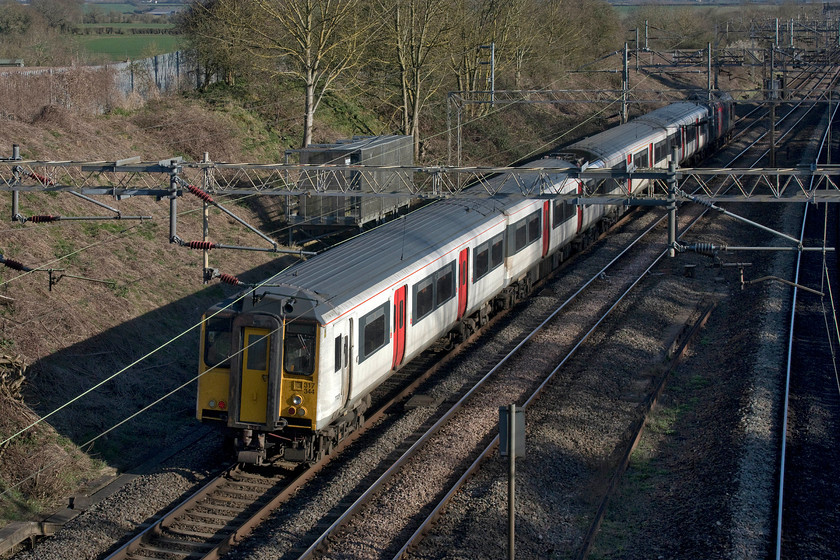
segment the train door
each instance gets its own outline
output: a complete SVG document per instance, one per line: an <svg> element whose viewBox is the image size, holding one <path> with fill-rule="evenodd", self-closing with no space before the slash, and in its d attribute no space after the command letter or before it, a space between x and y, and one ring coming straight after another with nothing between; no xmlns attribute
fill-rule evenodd
<svg viewBox="0 0 840 560"><path fill-rule="evenodd" d="M264 328L246 327L243 333L243 346L242 369L240 391L239 422L265 424L267 420L267 405L269 369L269 356L270 340L269 329Z"/></svg>
<svg viewBox="0 0 840 560"><path fill-rule="evenodd" d="M406 306L407 284L396 290L394 294L394 317L393 356L392 369L397 369L404 359L405 350L406 320Z"/></svg>
<svg viewBox="0 0 840 560"><path fill-rule="evenodd" d="M459 261L458 290L458 308L457 319L461 319L466 312L468 299L468 276L469 248L465 248L460 252L458 260Z"/></svg>
<svg viewBox="0 0 840 560"><path fill-rule="evenodd" d="M336 365L341 373L341 388L342 406L346 406L350 399L350 392L351 388L350 383L353 378L353 319L347 319L347 333L339 334L336 338L336 347L335 351L339 353L341 361L336 360Z"/></svg>
<svg viewBox="0 0 840 560"><path fill-rule="evenodd" d="M543 205L543 216L542 221L543 225L542 230L543 241L542 256L545 257L548 253L550 245L550 202L546 200Z"/></svg>
<svg viewBox="0 0 840 560"><path fill-rule="evenodd" d="M576 234L580 234L582 230L583 224L583 205L578 204L576 208L577 218L577 225ZM583 192L583 185L582 181L578 179L577 182L577 194L582 196Z"/></svg>

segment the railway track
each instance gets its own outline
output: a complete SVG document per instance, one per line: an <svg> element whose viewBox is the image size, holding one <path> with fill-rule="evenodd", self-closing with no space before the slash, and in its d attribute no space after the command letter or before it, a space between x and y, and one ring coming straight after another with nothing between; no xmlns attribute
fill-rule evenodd
<svg viewBox="0 0 840 560"><path fill-rule="evenodd" d="M818 287L820 293L795 289L788 340L788 359L785 382L784 417L777 513L775 558L805 559L840 556L840 547L833 537L839 519L835 505L840 497L837 466L840 462L840 454L836 445L836 435L840 429L840 385L836 355L839 334L835 317L838 294L838 261L836 252L799 255L794 280L797 284ZM838 247L840 220L836 204L805 207L800 237L806 244L827 247ZM825 134L815 161L834 159L829 153L832 149ZM833 121L836 117L836 110L829 118ZM829 218L835 223L831 228Z"/></svg>
<svg viewBox="0 0 840 560"><path fill-rule="evenodd" d="M351 549L342 553L335 542L329 543L328 555L348 555L359 558L359 552L387 550L400 557L428 527L427 523L440 511L443 497L449 498L454 494L457 480L464 480L477 464L474 456L462 457L442 455L441 450L451 448L453 434L464 433L457 427L447 429L446 420L459 416L459 409L470 424L482 423L483 435L472 445L473 453L479 448L478 456L486 457L493 438L488 435L495 424L495 410L499 405L523 399L526 384L542 386L546 380L520 376L522 370L537 370L533 365L507 365L507 369L494 368L481 378L489 380L490 373L508 372L506 377L515 379L514 387L519 394L504 393L497 387L461 391L466 400L489 394L492 402L481 401L471 413L462 408L463 404L448 401L432 394L422 394L407 406L409 410L447 410L436 421L433 414L422 420L415 418L411 436L402 440L395 448L407 448L411 453L404 459L401 453L391 453L399 456L389 467L371 471L357 483L357 488L326 508L327 513L317 519L316 525L330 525L329 530L312 539L301 535L288 539L294 543L284 549L287 556L312 557L332 537L352 518L354 528L347 540ZM273 482L252 480L252 475L243 471L231 471L222 477L230 481L229 490L222 490L222 498L214 498L217 502L240 502L244 509L232 509L223 515L214 515L207 509L203 518L194 507L180 508L180 521L171 521L176 517L168 517L142 533L151 545L145 553L136 553L142 548L135 544L135 556L118 556L119 552L108 558L161 558L170 553L171 557L214 558L254 527L250 511L256 508L261 511L260 518L264 518L276 507L314 478L318 470L314 469L291 484L288 472ZM353 516L366 504L375 503L378 491L390 496L401 491L393 485L395 473L400 473L401 484L423 488L423 492L436 496L420 509L430 514L422 520L416 512L406 512L408 521L401 526L393 522L393 513L386 518L371 516L370 530L362 529L360 518ZM626 286L630 275L611 268L600 270L590 278L587 287L600 290L599 298L609 289L610 293L622 291L617 286ZM450 474L422 472L412 482L405 474L404 465L413 455L420 469L433 463L465 465L467 469ZM387 416L389 408L403 408L398 404L401 393L388 399L368 425L375 424ZM516 343L517 348L532 348L540 343L535 334ZM357 536L374 534L383 540L375 544L365 543ZM430 479L446 480L446 484L436 491L428 489ZM548 288L558 293L538 295L538 300L553 299L567 288ZM566 315L576 317L574 308L565 303L560 307ZM443 440L435 441L427 428L442 434ZM388 528L401 536L386 537L383 528ZM556 340L539 347L557 349ZM339 504L351 501L353 506L343 511ZM566 341L567 346L578 346L582 343ZM474 346L466 345L466 351L476 351ZM375 484L367 485L372 478L379 480ZM548 361L558 358L554 351ZM491 413L477 412L488 407ZM250 520L242 526L241 521L246 517ZM637 264L627 268L645 268ZM195 512L184 517L185 510ZM306 534L312 535L314 530L310 527ZM125 545L127 555L132 546ZM247 502L259 501L256 506ZM589 300L599 299L590 295Z"/></svg>
<svg viewBox="0 0 840 560"><path fill-rule="evenodd" d="M403 495L406 493L400 489L404 485L416 488L422 487L424 493L429 492L429 480L422 484L420 480L411 481L406 474L407 469L403 467L415 449L416 443L398 462L394 463L380 479L344 513L302 554L300 558L318 557L318 548L324 545L329 539L332 541L322 554L329 557L368 557L373 558L390 557L399 534L405 534L406 530L402 525L387 521L394 519L394 512L391 508L387 517L359 514L363 506L375 500L374 493L379 492L385 496ZM475 469L480 461L490 456L495 440L484 449L466 471L454 473L448 478L457 478L457 482L448 489L441 489L432 493L445 496L433 506L420 506L421 510L431 509L431 513L417 527L408 539L394 554L394 558L402 557L428 529L429 525L437 516L460 486ZM644 417L636 425L629 449L624 454L624 460L612 480L615 480L625 466L634 443L638 441L644 422ZM584 540L581 556L586 556L601 519L599 514L590 526L589 537ZM353 519L353 530L336 537L336 533L353 515L358 515L365 520ZM689 331L693 333L707 318L711 308L709 305ZM662 389L662 381L656 385L656 390L644 399L649 411L656 394ZM463 464L466 459L447 455L444 462L449 463ZM401 487L397 488L388 481L399 469L400 474L399 483ZM479 414L476 410L464 416L469 418L468 422L474 423ZM439 449L440 445L425 441L427 435L417 442L425 442L430 449ZM452 433L467 433L466 425L452 429ZM417 462L427 466L432 457L428 456ZM497 397L502 393L497 388L486 391ZM607 492L600 510L604 509L610 492ZM453 416L456 409L454 406L444 419ZM384 535L383 525L391 528L391 532ZM526 406L537 396L536 392L526 401ZM441 473L435 473L431 480L441 479ZM347 543L346 547L339 546L335 541ZM761 135L753 143L759 142L765 135ZM755 162L759 161L764 154L755 157ZM377 506L385 509L387 504L383 503ZM380 554L382 550L388 550L388 555ZM483 406L493 411L493 407ZM504 404L497 401L495 405ZM417 475L422 479L424 474ZM560 363L565 363L566 357ZM494 423L491 417L490 424ZM515 365L512 369L517 370Z"/></svg>
<svg viewBox="0 0 840 560"><path fill-rule="evenodd" d="M276 475L260 481L260 475L232 467L138 534L107 558L114 560L129 558L182 558L186 554L191 558L217 558L235 542L243 538L257 524L313 478L327 465L325 461L293 477L288 471L277 471ZM441 360L442 350L438 348L406 368L401 390L396 388L399 383L387 385L376 399L378 411L365 421L368 427L381 423L389 409L398 408L398 416L402 415L402 405L395 404L446 365L455 355L451 355L445 360ZM460 348L460 352L470 352L484 345L483 339L494 336L505 327L505 318L500 316L492 320L485 334L475 337ZM337 448L335 454L339 455L355 438L365 436L361 431ZM427 400L423 394L406 404L410 408ZM210 512L214 503L220 507L221 514L215 515ZM605 273L600 270L589 282L595 281ZM423 372L407 386L405 380L417 375ZM401 443L402 447L410 445L410 439ZM424 430L415 430L417 439ZM462 380L458 384L465 385L472 381ZM418 408L428 409L429 405L421 404ZM640 227L644 220L632 226Z"/></svg>

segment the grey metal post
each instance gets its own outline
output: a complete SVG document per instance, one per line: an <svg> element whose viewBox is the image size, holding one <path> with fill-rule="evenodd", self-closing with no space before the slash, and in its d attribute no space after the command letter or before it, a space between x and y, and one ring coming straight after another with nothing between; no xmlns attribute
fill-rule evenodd
<svg viewBox="0 0 840 560"><path fill-rule="evenodd" d="M491 62L490 60L491 70L490 82L491 90L491 106L494 107L495 105L495 42L491 42L491 47L490 45L491 53Z"/></svg>
<svg viewBox="0 0 840 560"><path fill-rule="evenodd" d="M202 231L203 235L202 239L204 242L208 241L209 233L209 206L207 201L203 201L203 227ZM206 193L209 189L210 179L210 171L209 167L205 167L203 177L203 188ZM203 268L205 272L209 269L209 249L203 249ZM209 152L204 153L203 163L209 163ZM209 283L209 279L205 273L204 278L204 284Z"/></svg>
<svg viewBox="0 0 840 560"><path fill-rule="evenodd" d="M172 171L170 175L170 187L171 191L170 198L170 243L176 243L178 238L177 233L177 175L175 171Z"/></svg>
<svg viewBox="0 0 840 560"><path fill-rule="evenodd" d="M635 66L636 66L635 70L638 75L639 69L639 30L638 26L635 30Z"/></svg>
<svg viewBox="0 0 840 560"><path fill-rule="evenodd" d="M623 124L628 121L628 110L627 105L629 82L628 55L628 45L626 42L624 46L623 71L622 102L621 123Z"/></svg>
<svg viewBox="0 0 840 560"><path fill-rule="evenodd" d="M451 121L452 99L455 92L449 92L447 96L447 165L452 165L452 125Z"/></svg>
<svg viewBox="0 0 840 560"><path fill-rule="evenodd" d="M775 76L774 72L775 60L775 47L771 48L769 81L770 89L770 115L769 138L770 147L769 156L770 160L769 167L776 167L775 135L776 113L776 95L778 95L778 88L775 87Z"/></svg>
<svg viewBox="0 0 840 560"><path fill-rule="evenodd" d="M19 214L19 192L15 189L12 193L12 221L17 221ZM16 160L20 160L20 148L18 144L13 144L12 151L12 159ZM14 172L14 183L17 184L20 182L20 173L16 165Z"/></svg>
<svg viewBox="0 0 840 560"><path fill-rule="evenodd" d="M678 156L678 149L673 145L668 163L667 187L668 185L668 203L667 207L668 213L668 237L669 257L676 257L676 231L677 227L676 202L676 188L677 184L676 171L676 164Z"/></svg>
<svg viewBox="0 0 840 560"><path fill-rule="evenodd" d="M645 45L644 47L646 52L649 48L648 42L649 36L649 29L648 20L645 20Z"/></svg>
<svg viewBox="0 0 840 560"><path fill-rule="evenodd" d="M790 32L789 30L790 36L790 47L794 47L794 22L792 17L790 20Z"/></svg>
<svg viewBox="0 0 840 560"><path fill-rule="evenodd" d="M832 112L833 90L829 88L828 113L828 122L827 141L826 160L826 164L831 164L832 141L831 136L832 124Z"/></svg>
<svg viewBox="0 0 840 560"><path fill-rule="evenodd" d="M708 100L712 100L712 52L711 41L707 45L707 90Z"/></svg>
<svg viewBox="0 0 840 560"><path fill-rule="evenodd" d="M779 19L775 17L775 36L774 47L779 45Z"/></svg>
<svg viewBox="0 0 840 560"><path fill-rule="evenodd" d="M508 447L509 467L509 494L508 505L509 527L508 558L513 560L515 555L515 458L516 454L515 435L515 422L516 404L509 405L508 426L508 433L509 443Z"/></svg>

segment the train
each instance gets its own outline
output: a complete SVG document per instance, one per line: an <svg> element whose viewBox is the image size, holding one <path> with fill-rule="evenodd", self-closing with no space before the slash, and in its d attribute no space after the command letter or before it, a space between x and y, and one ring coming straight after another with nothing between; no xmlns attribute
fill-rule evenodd
<svg viewBox="0 0 840 560"><path fill-rule="evenodd" d="M331 452L342 439L360 426L371 403L371 393L400 368L440 339L461 340L485 325L494 314L526 296L536 282L551 272L574 251L592 240L624 212L624 205L570 204L569 193L640 194L651 186L644 179L581 179L570 177L561 170L579 166L619 170L666 167L672 149L682 165L723 144L731 134L734 117L732 97L717 91L710 99L676 102L565 147L561 152L525 165L550 170L540 176L539 196L527 197L502 176L494 178L498 192L490 197L484 188L466 189L458 196L434 202L288 268L243 293L212 306L202 317L196 407L197 420L223 427L239 463L260 465L272 462L315 463Z"/></svg>

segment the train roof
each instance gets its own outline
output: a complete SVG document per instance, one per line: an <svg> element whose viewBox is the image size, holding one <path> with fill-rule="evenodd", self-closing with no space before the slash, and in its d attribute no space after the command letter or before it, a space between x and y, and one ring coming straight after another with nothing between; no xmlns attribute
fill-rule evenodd
<svg viewBox="0 0 840 560"><path fill-rule="evenodd" d="M521 194L522 186L504 173L486 181L492 185L487 188L479 184L464 190L458 197L435 202L390 222L277 274L266 282L267 286L257 289L257 295L277 299L295 297L298 304L309 303L295 307L295 315L301 315L301 309L307 309L305 315L320 320L333 309L343 312L370 295L369 290L404 270L409 264L426 261L431 262L442 256L444 249L469 232L473 232L483 224L495 223L494 216L502 220L505 213L528 201ZM532 183L542 181L541 189L535 191L551 192L551 182L562 183L566 174L548 172L541 177L529 176L526 180ZM527 167L560 168L570 167L571 163L555 158L533 161ZM488 192L497 193L491 197Z"/></svg>
<svg viewBox="0 0 840 560"><path fill-rule="evenodd" d="M696 103L688 102L679 102L661 108L632 120L623 126L616 127L594 135L569 146L569 150L576 150L588 153L602 159L610 167L623 161L623 155L627 149L635 144L642 145L651 142L662 133L663 129L674 128L678 125L689 124L706 115L706 108Z"/></svg>
<svg viewBox="0 0 840 560"><path fill-rule="evenodd" d="M442 249L466 233L477 228L495 215L501 219L505 211L524 199L502 195L493 197L469 196L438 201L392 221L316 256L293 266L269 279L266 287L257 289L257 295L272 298L294 297L299 305L295 309L295 314L321 320L333 310L342 313L371 295L370 290L414 263L433 260L443 254Z"/></svg>

